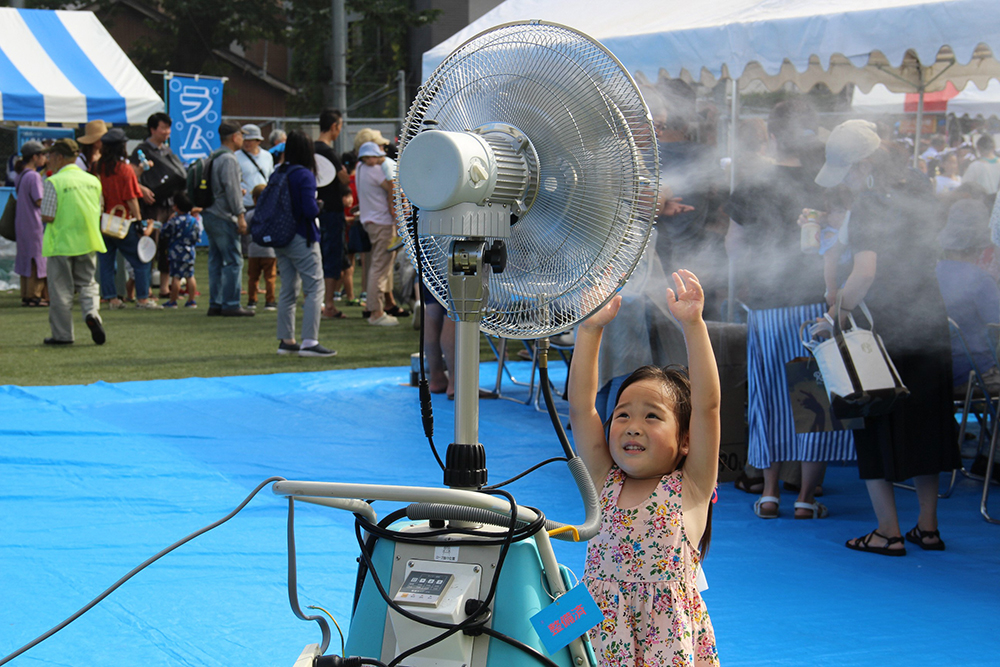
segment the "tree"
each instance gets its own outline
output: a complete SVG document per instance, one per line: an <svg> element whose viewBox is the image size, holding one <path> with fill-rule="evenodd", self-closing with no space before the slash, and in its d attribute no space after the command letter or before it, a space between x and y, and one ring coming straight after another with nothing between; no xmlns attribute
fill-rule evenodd
<svg viewBox="0 0 1000 667"><path fill-rule="evenodd" d="M410 29L427 25L440 15L440 10L414 11L407 0L347 0L347 13L363 16L349 25L347 67L349 115L364 117L396 116L397 100L395 84L397 70L410 70L407 44ZM302 92L289 103L293 113L312 114L331 102L330 86L332 75L330 63L331 0L297 0L291 5L289 42L293 49L293 56L291 77ZM366 99L370 101L359 105L354 101Z"/></svg>
<svg viewBox="0 0 1000 667"><path fill-rule="evenodd" d="M213 74L223 64L213 62L212 51L218 49L228 49L233 42L245 46L261 39L283 41L286 36L284 10L280 3L263 0L160 0L148 4L149 8L162 14L164 20L149 19L149 23L157 37L148 43L135 45L128 53L140 70L163 69L186 73ZM99 14L114 17L117 0L98 0L89 7ZM41 8L61 8L68 4L63 0L29 0L33 6Z"/></svg>

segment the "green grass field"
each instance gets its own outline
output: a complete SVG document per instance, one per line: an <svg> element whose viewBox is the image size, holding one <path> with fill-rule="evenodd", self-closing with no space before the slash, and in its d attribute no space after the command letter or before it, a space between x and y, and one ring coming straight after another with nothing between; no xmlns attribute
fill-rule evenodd
<svg viewBox="0 0 1000 667"><path fill-rule="evenodd" d="M349 319L321 321L320 343L339 352L333 358L305 358L277 355L276 312L263 310L263 295L259 295L258 313L252 318L206 317L208 302L207 251L200 249L195 267L200 295L197 309L141 311L131 306L124 310L101 310L108 339L102 347L93 344L76 302L74 306L75 345L52 348L41 343L50 333L47 308L22 308L18 291L0 292L0 385L49 385L197 377L245 375L384 366L409 366L411 354L418 351L419 332L411 327L411 318L401 319L399 327L372 327L362 316L362 308L337 303ZM484 342L484 360L493 358ZM301 306L297 313L299 330L301 323Z"/></svg>

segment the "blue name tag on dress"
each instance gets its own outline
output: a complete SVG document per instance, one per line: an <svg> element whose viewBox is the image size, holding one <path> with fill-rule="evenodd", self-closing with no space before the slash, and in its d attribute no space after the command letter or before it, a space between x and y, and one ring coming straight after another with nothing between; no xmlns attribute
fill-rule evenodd
<svg viewBox="0 0 1000 667"><path fill-rule="evenodd" d="M603 621L603 615L593 598L584 585L580 584L575 587L530 618L531 622L549 655L553 655L573 641Z"/></svg>

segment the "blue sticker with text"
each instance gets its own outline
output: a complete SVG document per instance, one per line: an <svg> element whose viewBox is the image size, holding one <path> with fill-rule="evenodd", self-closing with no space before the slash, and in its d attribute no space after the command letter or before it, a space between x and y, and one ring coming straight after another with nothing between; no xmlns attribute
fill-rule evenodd
<svg viewBox="0 0 1000 667"><path fill-rule="evenodd" d="M581 584L572 589L530 618L531 622L549 655L553 655L602 621L603 615L593 598L585 586Z"/></svg>

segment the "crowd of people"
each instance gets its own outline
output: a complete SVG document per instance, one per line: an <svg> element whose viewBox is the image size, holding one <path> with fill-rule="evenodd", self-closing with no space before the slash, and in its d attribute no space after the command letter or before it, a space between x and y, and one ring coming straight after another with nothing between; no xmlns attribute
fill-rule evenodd
<svg viewBox="0 0 1000 667"><path fill-rule="evenodd" d="M662 189L694 210L662 213L657 222L656 257L666 273L693 267L706 291L706 319L726 320L730 298L747 327L748 467L737 486L757 496L753 510L762 520L781 517L779 486L783 477L797 485L794 519L822 519L831 511L819 501L827 462L857 459L860 475L865 480L878 524L874 531L845 543L851 549L891 556L904 555L906 540L927 551L945 548L937 524L938 475L961 466L955 431L953 396L964 391L974 367L994 395L1000 388L1000 372L987 325L1000 323L1000 269L995 244L1000 243L1000 210L995 205L1000 176L994 137L982 121L952 126L952 133L931 136L915 159L913 141L888 124L853 119L826 130L811 106L803 98L780 102L765 120L749 119L739 123L736 161L721 160L709 144L714 133L705 131L706 115L695 113L694 100L675 82L647 91L660 149ZM806 355L799 327L825 317L842 319L863 303L869 307L887 351L910 394L892 413L865 419L859 428L805 433L797 432L784 364ZM902 533L892 483L914 479L920 509L912 530ZM948 328L951 317L966 342ZM731 270L735 292L726 290Z"/></svg>
<svg viewBox="0 0 1000 667"><path fill-rule="evenodd" d="M24 307L49 307L53 323L46 345L67 345L75 341L64 296L79 292L85 320L96 342L107 340L99 309L122 309L130 302L144 311L178 307L181 294L186 294L185 308L197 308L196 249L204 235L208 241L208 316L251 317L256 313L258 292L264 291L264 309L278 312L278 353L320 358L337 354L319 343L320 320L347 317L335 304L343 298L351 305L364 305L363 314L373 326L393 326L410 313L396 303L393 293L393 263L398 246L393 224L392 185L396 174L392 143L368 127L357 133L353 150L339 156L332 148L344 126L341 112L329 108L319 115L319 135L314 141L301 131L273 130L266 143L258 125L225 120L217 127L221 145L204 163L206 201L199 207L188 184L188 169L169 148L172 119L165 113L153 113L147 121L147 137L128 154L126 132L101 120L91 121L77 140L60 140L47 148L36 141L25 142L14 165L13 185L17 196L15 272L21 277L21 300ZM272 247L254 241L250 232L256 202L277 174L288 184L297 234L286 247ZM73 192L50 197L48 214L45 199L54 185L73 177L97 192L97 202L80 201ZM50 266L55 256L93 259L93 273L81 266L68 283L65 276L52 277ZM294 327L299 289L304 297L303 330L298 341ZM354 296L354 267L364 262L361 298ZM68 245L52 241L76 235L88 241ZM100 298L82 300L94 291Z"/></svg>

